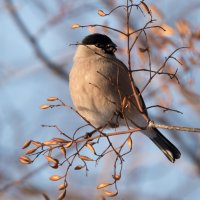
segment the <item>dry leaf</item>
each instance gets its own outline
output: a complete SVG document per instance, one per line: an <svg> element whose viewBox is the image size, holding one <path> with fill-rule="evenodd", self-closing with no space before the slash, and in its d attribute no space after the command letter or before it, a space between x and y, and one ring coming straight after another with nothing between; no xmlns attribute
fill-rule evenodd
<svg viewBox="0 0 200 200"><path fill-rule="evenodd" d="M119 193L117 192L113 193L115 192L111 192L106 190L105 189L104 194L109 197L113 197L117 195Z"/></svg>
<svg viewBox="0 0 200 200"><path fill-rule="evenodd" d="M45 156L45 157L48 161L49 162L56 164L60 163L59 162L57 159L53 158L50 156Z"/></svg>
<svg viewBox="0 0 200 200"><path fill-rule="evenodd" d="M28 164L32 163L32 162L29 157L28 157L24 155L19 157L19 161L23 164Z"/></svg>
<svg viewBox="0 0 200 200"><path fill-rule="evenodd" d="M37 147L42 146L42 143L37 141L31 141L31 144L37 146Z"/></svg>
<svg viewBox="0 0 200 200"><path fill-rule="evenodd" d="M88 157L83 155L79 155L79 158L86 161L92 161L94 160Z"/></svg>
<svg viewBox="0 0 200 200"><path fill-rule="evenodd" d="M27 155L30 154L34 153L38 148L38 147L34 148L30 148L29 150L27 150L25 154Z"/></svg>
<svg viewBox="0 0 200 200"><path fill-rule="evenodd" d="M50 168L57 169L59 165L58 164L57 162L56 164L52 165L49 166L52 167Z"/></svg>
<svg viewBox="0 0 200 200"><path fill-rule="evenodd" d="M66 182L59 185L59 190L62 190L67 188L68 184Z"/></svg>
<svg viewBox="0 0 200 200"><path fill-rule="evenodd" d="M58 142L51 140L47 140L49 141L45 141L43 144L47 146L52 145L58 144L56 143Z"/></svg>
<svg viewBox="0 0 200 200"><path fill-rule="evenodd" d="M57 200L63 200L66 194L66 189L64 192L60 194L57 198Z"/></svg>
<svg viewBox="0 0 200 200"><path fill-rule="evenodd" d="M122 175L116 175L116 174L112 176L115 180L120 180L121 176Z"/></svg>
<svg viewBox="0 0 200 200"><path fill-rule="evenodd" d="M60 147L60 149L64 156L66 157L66 151L64 147Z"/></svg>
<svg viewBox="0 0 200 200"><path fill-rule="evenodd" d="M59 99L56 97L50 97L46 99L48 100L46 101L54 101Z"/></svg>
<svg viewBox="0 0 200 200"><path fill-rule="evenodd" d="M102 183L98 185L95 187L98 189L104 188L110 185L109 183Z"/></svg>
<svg viewBox="0 0 200 200"><path fill-rule="evenodd" d="M103 17L104 16L105 16L107 15L103 12L105 11L99 10L98 9L98 14Z"/></svg>
<svg viewBox="0 0 200 200"><path fill-rule="evenodd" d="M132 140L130 136L129 135L127 142L130 149L132 149Z"/></svg>
<svg viewBox="0 0 200 200"><path fill-rule="evenodd" d="M66 140L61 138L53 138L52 140L57 142L60 143L67 143L70 142Z"/></svg>
<svg viewBox="0 0 200 200"><path fill-rule="evenodd" d="M73 143L74 142L68 142L65 146L65 148L69 148Z"/></svg>
<svg viewBox="0 0 200 200"><path fill-rule="evenodd" d="M85 167L86 166L79 165L75 167L74 170L79 170Z"/></svg>
<svg viewBox="0 0 200 200"><path fill-rule="evenodd" d="M94 153L95 153L95 150L93 146L89 143L86 144L86 145L91 152Z"/></svg>
<svg viewBox="0 0 200 200"><path fill-rule="evenodd" d="M52 181L57 181L61 179L62 179L62 177L57 175L52 175L49 179Z"/></svg>
<svg viewBox="0 0 200 200"><path fill-rule="evenodd" d="M71 28L76 29L74 28L79 28L81 26L78 24L73 24L72 23Z"/></svg>
<svg viewBox="0 0 200 200"><path fill-rule="evenodd" d="M44 104L42 105L40 105L41 110L42 109L46 109L50 107L50 105Z"/></svg>
<svg viewBox="0 0 200 200"><path fill-rule="evenodd" d="M23 144L22 149L24 149L28 147L31 143L31 140L27 141Z"/></svg>

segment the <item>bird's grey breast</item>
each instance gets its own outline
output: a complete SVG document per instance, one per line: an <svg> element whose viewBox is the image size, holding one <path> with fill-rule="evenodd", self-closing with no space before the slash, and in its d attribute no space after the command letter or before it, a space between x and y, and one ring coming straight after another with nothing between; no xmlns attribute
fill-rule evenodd
<svg viewBox="0 0 200 200"><path fill-rule="evenodd" d="M87 58L77 59L72 68L70 75L70 90L72 99L74 104L78 111L92 123L97 126L104 124L110 120L116 111L120 109L120 103L121 101L120 96L120 92L119 88L126 82L128 77L123 69L116 65L116 63L109 59L104 58L99 56L92 56L94 57Z"/></svg>

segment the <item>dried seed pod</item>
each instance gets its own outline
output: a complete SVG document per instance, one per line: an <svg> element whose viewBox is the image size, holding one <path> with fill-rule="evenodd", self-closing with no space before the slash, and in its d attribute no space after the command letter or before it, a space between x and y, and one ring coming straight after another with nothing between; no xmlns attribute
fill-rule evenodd
<svg viewBox="0 0 200 200"><path fill-rule="evenodd" d="M56 175L52 175L49 179L52 181L57 181L63 178L63 177Z"/></svg>
<svg viewBox="0 0 200 200"><path fill-rule="evenodd" d="M116 175L116 174L112 176L114 180L115 178L116 182L118 180L120 180L121 176L122 175Z"/></svg>
<svg viewBox="0 0 200 200"><path fill-rule="evenodd" d="M88 157L83 155L79 155L79 158L85 161L94 161L94 160Z"/></svg>
<svg viewBox="0 0 200 200"><path fill-rule="evenodd" d="M58 162L57 164L51 165L50 166L51 168L56 169L58 168Z"/></svg>
<svg viewBox="0 0 200 200"><path fill-rule="evenodd" d="M56 97L50 97L46 99L48 100L46 101L54 101L59 99Z"/></svg>
<svg viewBox="0 0 200 200"><path fill-rule="evenodd" d="M42 109L46 109L50 107L50 105L44 104L42 105L40 105L41 110Z"/></svg>
<svg viewBox="0 0 200 200"><path fill-rule="evenodd" d="M129 136L127 142L130 149L132 149L132 141L131 136Z"/></svg>
<svg viewBox="0 0 200 200"><path fill-rule="evenodd" d="M117 192L113 193L115 192L111 192L106 190L105 189L104 194L109 197L113 197L117 195L119 193Z"/></svg>
<svg viewBox="0 0 200 200"><path fill-rule="evenodd" d="M62 190L67 188L68 186L67 182L65 182L59 185L59 190Z"/></svg>
<svg viewBox="0 0 200 200"><path fill-rule="evenodd" d="M33 153L39 148L37 147L33 148L29 148L31 149L27 150L25 154L28 155Z"/></svg>
<svg viewBox="0 0 200 200"><path fill-rule="evenodd" d="M78 24L73 24L72 23L71 28L76 29L74 28L79 28L81 26Z"/></svg>
<svg viewBox="0 0 200 200"><path fill-rule="evenodd" d="M20 156L19 158L19 161L23 164L28 164L32 163L32 162L28 156L22 155L24 156Z"/></svg>
<svg viewBox="0 0 200 200"><path fill-rule="evenodd" d="M102 16L106 16L106 15L103 10L98 10L98 15L104 17Z"/></svg>
<svg viewBox="0 0 200 200"><path fill-rule="evenodd" d="M45 156L45 157L48 161L49 162L56 164L60 163L59 162L57 159L53 158L50 156Z"/></svg>
<svg viewBox="0 0 200 200"><path fill-rule="evenodd" d="M53 138L52 140L57 142L60 143L67 143L70 142L66 140L61 138Z"/></svg>
<svg viewBox="0 0 200 200"><path fill-rule="evenodd" d="M31 140L26 141L23 145L22 148L23 149L24 149L28 147L31 143Z"/></svg>
<svg viewBox="0 0 200 200"><path fill-rule="evenodd" d="M89 143L86 144L86 145L91 152L94 153L95 153L95 150L93 146Z"/></svg>
<svg viewBox="0 0 200 200"><path fill-rule="evenodd" d="M37 146L37 147L42 146L42 143L37 141L31 141L31 144Z"/></svg>
<svg viewBox="0 0 200 200"><path fill-rule="evenodd" d="M73 142L69 142L63 147L68 148L73 144Z"/></svg>
<svg viewBox="0 0 200 200"><path fill-rule="evenodd" d="M98 185L95 187L98 189L104 188L110 185L109 183L102 183Z"/></svg>
<svg viewBox="0 0 200 200"><path fill-rule="evenodd" d="M47 140L49 141L45 141L43 144L47 146L52 145L58 144L56 143L58 142L51 140Z"/></svg>
<svg viewBox="0 0 200 200"><path fill-rule="evenodd" d="M60 147L60 151L62 152L65 157L66 157L66 151L64 147Z"/></svg>
<svg viewBox="0 0 200 200"><path fill-rule="evenodd" d="M66 194L66 189L62 194L61 192L57 198L57 200L63 200Z"/></svg>
<svg viewBox="0 0 200 200"><path fill-rule="evenodd" d="M74 170L79 170L85 167L86 166L79 165L75 167Z"/></svg>

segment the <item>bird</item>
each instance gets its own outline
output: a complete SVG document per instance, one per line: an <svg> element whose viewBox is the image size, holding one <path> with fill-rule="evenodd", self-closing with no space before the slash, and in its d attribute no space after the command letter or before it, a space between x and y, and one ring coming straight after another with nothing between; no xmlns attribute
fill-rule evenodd
<svg viewBox="0 0 200 200"><path fill-rule="evenodd" d="M173 164L177 158L178 160L181 155L180 151L156 128L149 127L149 123L151 120L149 117L144 100L138 88L135 83L132 74L131 77L127 67L121 60L116 57L115 53L117 50L117 46L107 35L99 33L94 33L84 37L81 43L77 43L77 48L73 60L73 65L69 74L69 88L72 101L78 113L92 125L95 129L106 128L114 128L126 126L127 127L137 127L141 128L141 132L149 138L164 154Z"/></svg>

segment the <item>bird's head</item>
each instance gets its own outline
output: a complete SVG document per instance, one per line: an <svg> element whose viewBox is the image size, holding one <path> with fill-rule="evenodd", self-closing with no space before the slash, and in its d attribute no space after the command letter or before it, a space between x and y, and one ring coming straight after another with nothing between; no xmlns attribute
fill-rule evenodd
<svg viewBox="0 0 200 200"><path fill-rule="evenodd" d="M92 34L87 36L83 39L81 44L83 45L90 46L88 45L93 45L97 48L103 50L104 53L113 55L117 49L117 45L107 36L103 34L97 33Z"/></svg>

